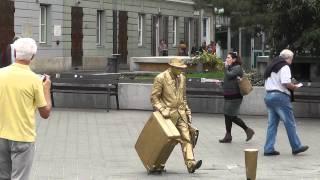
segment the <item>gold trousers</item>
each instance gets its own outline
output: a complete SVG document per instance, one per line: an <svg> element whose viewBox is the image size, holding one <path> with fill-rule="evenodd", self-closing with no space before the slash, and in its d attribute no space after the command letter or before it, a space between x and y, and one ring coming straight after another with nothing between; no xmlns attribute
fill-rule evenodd
<svg viewBox="0 0 320 180"><path fill-rule="evenodd" d="M190 133L189 128L187 123L180 118L179 118L176 123L176 126L178 130L179 131L181 136L181 140L180 142L183 155L184 159L186 165L188 165L188 162L192 161L193 163L195 160L193 151L193 147L191 141Z"/></svg>

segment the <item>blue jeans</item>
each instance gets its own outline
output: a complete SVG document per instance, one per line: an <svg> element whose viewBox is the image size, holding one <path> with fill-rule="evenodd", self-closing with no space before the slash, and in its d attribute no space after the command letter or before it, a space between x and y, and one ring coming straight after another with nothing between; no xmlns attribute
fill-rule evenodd
<svg viewBox="0 0 320 180"><path fill-rule="evenodd" d="M299 138L296 132L296 125L291 103L290 98L289 96L283 93L279 92L267 92L267 93L264 99L266 105L268 110L268 126L266 138L266 142L264 147L264 151L265 153L269 153L274 151L274 145L276 140L277 130L280 119L282 120L286 129L288 138L293 152L301 148L301 143Z"/></svg>

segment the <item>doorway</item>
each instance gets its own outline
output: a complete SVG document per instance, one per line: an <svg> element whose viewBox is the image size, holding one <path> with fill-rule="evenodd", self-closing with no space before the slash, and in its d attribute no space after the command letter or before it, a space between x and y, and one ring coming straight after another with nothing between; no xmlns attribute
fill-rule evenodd
<svg viewBox="0 0 320 180"><path fill-rule="evenodd" d="M153 15L151 21L151 56L158 56L157 50L158 48L158 43L156 42L159 42L159 16L157 15Z"/></svg>
<svg viewBox="0 0 320 180"><path fill-rule="evenodd" d="M0 19L0 68L8 65L11 64L11 58L7 58L8 54L6 51L7 50L7 46L12 43L12 41L15 35L14 30L14 13L15 11L14 2L9 0L0 0L0 10L1 14Z"/></svg>
<svg viewBox="0 0 320 180"><path fill-rule="evenodd" d="M83 50L83 8L81 7L72 7L71 12L72 19L71 32L71 38L72 44L71 51L72 63L72 67L77 67L82 66Z"/></svg>
<svg viewBox="0 0 320 180"><path fill-rule="evenodd" d="M127 59L128 51L127 46L128 38L127 29L128 15L126 11L119 11L119 27L118 40L119 44L118 49L118 53L120 54L119 61L120 64L127 64Z"/></svg>

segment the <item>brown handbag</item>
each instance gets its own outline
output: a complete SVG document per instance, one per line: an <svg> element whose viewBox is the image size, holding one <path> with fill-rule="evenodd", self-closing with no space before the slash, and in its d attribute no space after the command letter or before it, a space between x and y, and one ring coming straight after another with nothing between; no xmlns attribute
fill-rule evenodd
<svg viewBox="0 0 320 180"><path fill-rule="evenodd" d="M251 83L247 77L243 77L239 79L238 82L239 87L241 95L244 96L249 94L253 89L252 85L251 84Z"/></svg>

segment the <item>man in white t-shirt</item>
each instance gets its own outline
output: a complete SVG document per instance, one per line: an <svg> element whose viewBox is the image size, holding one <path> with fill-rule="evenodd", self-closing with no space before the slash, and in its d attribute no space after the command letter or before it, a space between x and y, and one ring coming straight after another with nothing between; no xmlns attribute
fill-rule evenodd
<svg viewBox="0 0 320 180"><path fill-rule="evenodd" d="M293 93L289 91L293 91L300 86L291 82L291 71L289 66L292 62L294 53L288 49L284 49L280 54L267 68L265 74L265 88L267 92L264 100L268 110L268 126L265 145L264 146L264 155L267 156L280 155L280 152L276 151L274 147L277 131L278 126L280 119L282 120L286 129L288 137L292 150L292 154L295 155L305 151L310 147L302 145L296 131L296 124L295 119L292 108L291 98Z"/></svg>

